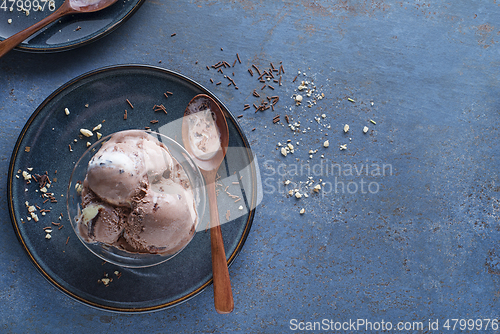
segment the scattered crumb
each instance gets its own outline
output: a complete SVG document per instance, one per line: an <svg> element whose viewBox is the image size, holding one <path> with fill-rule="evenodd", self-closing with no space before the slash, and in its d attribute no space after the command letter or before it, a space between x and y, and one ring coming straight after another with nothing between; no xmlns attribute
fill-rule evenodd
<svg viewBox="0 0 500 334"><path fill-rule="evenodd" d="M299 212L301 215L305 213L305 209L303 207Z"/></svg>
<svg viewBox="0 0 500 334"><path fill-rule="evenodd" d="M80 129L80 133L86 137L89 137L93 136L93 135L92 131L91 131L87 129L82 129L84 128Z"/></svg>
<svg viewBox="0 0 500 334"><path fill-rule="evenodd" d="M64 109L65 115L69 115L70 113L69 109L67 108Z"/></svg>
<svg viewBox="0 0 500 334"><path fill-rule="evenodd" d="M363 133L367 134L366 133L368 132L369 128L366 126L364 126L363 131Z"/></svg>

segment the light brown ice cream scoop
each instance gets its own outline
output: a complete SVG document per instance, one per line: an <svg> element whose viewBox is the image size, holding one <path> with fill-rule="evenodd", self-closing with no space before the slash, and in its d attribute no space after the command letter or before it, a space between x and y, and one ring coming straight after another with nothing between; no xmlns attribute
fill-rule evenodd
<svg viewBox="0 0 500 334"><path fill-rule="evenodd" d="M174 254L185 246L192 237L195 232L196 224L196 214L192 205L193 199L188 197L186 192L184 195L163 193L149 192L146 196L138 202L129 217L128 223L125 228L124 233L125 240L136 249L144 252L166 254Z"/></svg>
<svg viewBox="0 0 500 334"><path fill-rule="evenodd" d="M140 130L129 130L116 133L106 140L88 163L87 173L82 188L82 198L83 214L80 219L80 233L87 242L98 242L119 247L130 252L172 255L181 250L193 237L198 220L193 190L188 176L180 163L172 156L167 147L151 135Z"/></svg>
<svg viewBox="0 0 500 334"><path fill-rule="evenodd" d="M210 226L214 292L214 303L217 312L223 314L233 312L234 304L220 224L215 187L215 180L218 169L224 158L228 146L229 134L226 119L219 106L212 98L204 94L199 94L192 99L185 110L182 125L182 136L185 149L190 153L205 179L208 194L210 211Z"/></svg>

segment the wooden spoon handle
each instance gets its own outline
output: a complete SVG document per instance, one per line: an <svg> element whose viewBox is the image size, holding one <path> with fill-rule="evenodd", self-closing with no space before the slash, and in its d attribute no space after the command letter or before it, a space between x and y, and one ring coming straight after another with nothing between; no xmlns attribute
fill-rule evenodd
<svg viewBox="0 0 500 334"><path fill-rule="evenodd" d="M7 53L25 40L39 30L63 16L73 12L73 10L66 1L64 4L51 14L40 21L25 29L0 42L0 57L4 56Z"/></svg>
<svg viewBox="0 0 500 334"><path fill-rule="evenodd" d="M227 264L223 241L220 224L215 187L215 178L211 180L207 180L207 187L210 211L210 220L211 248L213 273L214 295L214 302L216 311L220 314L224 314L231 313L234 308L234 304L229 274Z"/></svg>

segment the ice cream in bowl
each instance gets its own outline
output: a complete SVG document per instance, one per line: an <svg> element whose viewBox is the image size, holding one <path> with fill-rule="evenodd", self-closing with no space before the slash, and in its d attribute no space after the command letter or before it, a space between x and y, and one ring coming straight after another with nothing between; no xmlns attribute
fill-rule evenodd
<svg viewBox="0 0 500 334"><path fill-rule="evenodd" d="M170 259L186 247L193 238L204 213L205 205L205 191L203 178L198 168L184 148L171 138L157 133L143 130L125 130L104 137L89 148L75 165L68 187L68 212L73 229L84 245L93 253L105 261L125 267L146 267L159 264Z"/></svg>

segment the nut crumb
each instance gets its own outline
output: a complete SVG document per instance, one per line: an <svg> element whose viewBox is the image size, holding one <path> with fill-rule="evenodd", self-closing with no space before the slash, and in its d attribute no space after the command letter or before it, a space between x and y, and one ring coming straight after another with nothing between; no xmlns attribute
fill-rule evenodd
<svg viewBox="0 0 500 334"><path fill-rule="evenodd" d="M65 115L69 115L70 113L69 109L67 108L64 109Z"/></svg>
<svg viewBox="0 0 500 334"><path fill-rule="evenodd" d="M344 132L347 133L349 130L349 125L347 124L345 124L343 130L344 128Z"/></svg>
<svg viewBox="0 0 500 334"><path fill-rule="evenodd" d="M305 209L303 207L299 212L301 215L305 213Z"/></svg>
<svg viewBox="0 0 500 334"><path fill-rule="evenodd" d="M287 149L284 147L282 147L281 150L281 154L286 157L288 152L287 153Z"/></svg>
<svg viewBox="0 0 500 334"><path fill-rule="evenodd" d="M80 129L80 133L86 137L89 137L93 136L93 135L92 131L91 131L87 129L82 129L84 128Z"/></svg>
<svg viewBox="0 0 500 334"><path fill-rule="evenodd" d="M329 140L326 140L323 144L323 145L325 148L329 147Z"/></svg>
<svg viewBox="0 0 500 334"><path fill-rule="evenodd" d="M367 134L366 133L368 132L369 128L366 126L364 126L363 131L363 133Z"/></svg>

